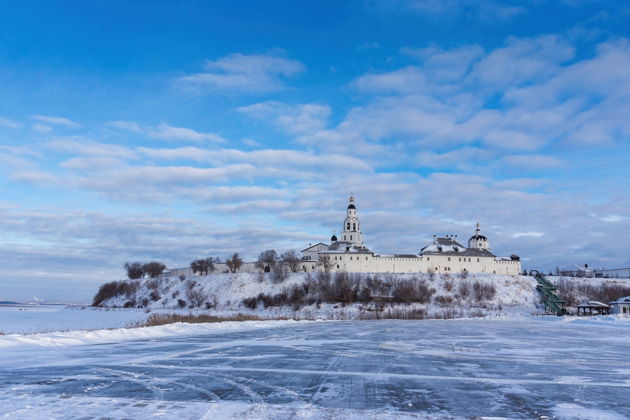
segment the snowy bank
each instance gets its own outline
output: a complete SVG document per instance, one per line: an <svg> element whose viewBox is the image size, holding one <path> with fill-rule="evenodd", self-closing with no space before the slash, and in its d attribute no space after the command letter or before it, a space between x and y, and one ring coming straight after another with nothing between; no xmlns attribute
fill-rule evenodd
<svg viewBox="0 0 630 420"><path fill-rule="evenodd" d="M172 336L189 335L217 334L240 331L244 331L293 325L297 321L287 320L283 321L244 321L240 322L230 321L223 322L194 324L180 323L149 327L109 329L86 331L80 330L26 335L18 334L11 334L0 336L0 349L21 346L58 347L108 343L135 340L145 340Z"/></svg>

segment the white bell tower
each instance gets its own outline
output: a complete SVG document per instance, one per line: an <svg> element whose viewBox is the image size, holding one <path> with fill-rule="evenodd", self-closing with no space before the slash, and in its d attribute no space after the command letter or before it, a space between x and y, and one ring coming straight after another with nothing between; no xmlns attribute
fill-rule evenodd
<svg viewBox="0 0 630 420"><path fill-rule="evenodd" d="M349 204L347 210L347 215L344 221L343 230L340 240L352 243L359 246L363 245L362 233L360 231L360 225L355 205L355 200L352 194L349 199Z"/></svg>
<svg viewBox="0 0 630 420"><path fill-rule="evenodd" d="M487 237L481 234L480 225L481 224L477 223L475 233L474 235L470 237L468 244L469 248L477 249L486 250L490 251L490 245Z"/></svg>

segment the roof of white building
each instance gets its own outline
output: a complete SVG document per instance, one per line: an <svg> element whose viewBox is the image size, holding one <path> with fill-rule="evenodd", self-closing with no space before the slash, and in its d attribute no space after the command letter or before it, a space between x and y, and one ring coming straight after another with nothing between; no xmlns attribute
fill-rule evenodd
<svg viewBox="0 0 630 420"><path fill-rule="evenodd" d="M346 252L357 253L371 254L374 253L364 246L360 246L346 241L337 241L328 246L328 249L320 251L320 253L348 253Z"/></svg>
<svg viewBox="0 0 630 420"><path fill-rule="evenodd" d="M321 242L319 243L312 245L305 249L300 252L311 251L311 250L315 251L318 246L322 245L326 247L328 247L329 246L325 244Z"/></svg>
<svg viewBox="0 0 630 420"><path fill-rule="evenodd" d="M496 257L491 252L485 249L467 248L456 241L453 238L448 237L444 238L434 238L431 244L428 245L421 249L420 254L423 255L438 255L461 256L490 257Z"/></svg>
<svg viewBox="0 0 630 420"><path fill-rule="evenodd" d="M615 304L619 304L630 303L630 296L625 296L627 297L622 297L610 303L612 304L610 305Z"/></svg>

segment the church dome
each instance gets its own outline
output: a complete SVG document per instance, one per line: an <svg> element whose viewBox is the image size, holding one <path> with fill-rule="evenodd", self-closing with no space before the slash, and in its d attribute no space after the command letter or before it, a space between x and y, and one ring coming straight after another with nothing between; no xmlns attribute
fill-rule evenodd
<svg viewBox="0 0 630 420"><path fill-rule="evenodd" d="M336 236L337 235L333 235L331 238L331 242L336 242L338 240Z"/></svg>
<svg viewBox="0 0 630 420"><path fill-rule="evenodd" d="M471 236L469 240L487 240L487 237L483 236L485 235L476 234L472 236Z"/></svg>
<svg viewBox="0 0 630 420"><path fill-rule="evenodd" d="M355 205L354 204L350 204L348 207L348 209L356 209Z"/></svg>

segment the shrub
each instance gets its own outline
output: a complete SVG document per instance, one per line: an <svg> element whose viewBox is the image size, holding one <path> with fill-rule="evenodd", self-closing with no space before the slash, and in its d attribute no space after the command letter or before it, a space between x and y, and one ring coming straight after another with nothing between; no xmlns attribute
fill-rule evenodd
<svg viewBox="0 0 630 420"><path fill-rule="evenodd" d="M201 307L203 303L208 300L208 296L206 292L202 288L198 287L194 287L186 290L186 296L188 300L193 307Z"/></svg>
<svg viewBox="0 0 630 420"><path fill-rule="evenodd" d="M496 293L496 287L492 284L475 281L473 284L473 291L474 297L476 301L480 302L493 299Z"/></svg>
<svg viewBox="0 0 630 420"><path fill-rule="evenodd" d="M424 280L419 281L417 280L406 280L397 282L393 290L392 294L396 302L410 303L411 302L426 303L430 302L432 297L435 292L435 289L430 288Z"/></svg>
<svg viewBox="0 0 630 420"><path fill-rule="evenodd" d="M461 298L465 300L469 297L471 289L471 286L469 281L461 281L458 286L458 292Z"/></svg>
<svg viewBox="0 0 630 420"><path fill-rule="evenodd" d="M250 297L252 298L244 298L242 302L244 306L250 309L256 309L258 303L256 298L254 297Z"/></svg>
<svg viewBox="0 0 630 420"><path fill-rule="evenodd" d="M453 280L449 276L444 278L443 286L446 291L451 292L453 288L454 284Z"/></svg>
<svg viewBox="0 0 630 420"><path fill-rule="evenodd" d="M129 297L136 293L139 285L138 281L114 281L102 284L93 299L92 306L100 306L106 300L122 295Z"/></svg>
<svg viewBox="0 0 630 420"><path fill-rule="evenodd" d="M156 291L152 291L149 296L149 297L152 301L156 301L160 300L161 297L160 296Z"/></svg>
<svg viewBox="0 0 630 420"><path fill-rule="evenodd" d="M185 300L182 299L178 299L177 301L179 309L180 308L184 308L186 305L186 304Z"/></svg>
<svg viewBox="0 0 630 420"><path fill-rule="evenodd" d="M159 279L155 278L153 278L151 279L146 281L146 287L156 292L157 292L159 287L160 283Z"/></svg>
<svg viewBox="0 0 630 420"><path fill-rule="evenodd" d="M130 326L137 327L155 326L181 322L186 323L210 323L228 321L237 321L260 320L262 319L253 315L242 314L240 313L236 315L228 317L220 317L209 315L192 315L170 314L153 314L144 321L140 321Z"/></svg>
<svg viewBox="0 0 630 420"><path fill-rule="evenodd" d="M434 297L434 302L441 306L448 306L452 304L454 299L450 296L440 295Z"/></svg>
<svg viewBox="0 0 630 420"><path fill-rule="evenodd" d="M192 279L185 281L185 286L187 291L190 290L194 289L197 284L198 283L194 280L190 280Z"/></svg>

